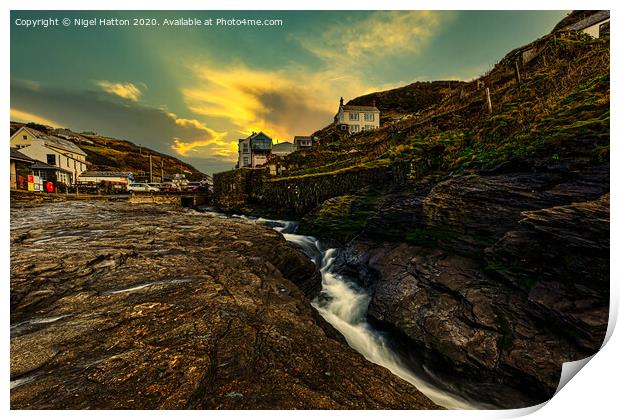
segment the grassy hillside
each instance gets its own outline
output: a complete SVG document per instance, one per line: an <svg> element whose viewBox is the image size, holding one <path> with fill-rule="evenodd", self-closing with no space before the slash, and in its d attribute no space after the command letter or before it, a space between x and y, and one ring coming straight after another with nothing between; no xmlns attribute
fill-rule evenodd
<svg viewBox="0 0 620 420"><path fill-rule="evenodd" d="M200 180L207 176L190 165L174 157L144 147L140 147L131 142L98 135L80 134L78 139L72 141L87 153L88 170L113 170L128 171L136 174L149 171L149 161L148 154L152 155L154 175L160 175L160 163L163 158L165 177L177 173L185 174L189 180ZM24 124L11 121L11 135ZM46 127L34 124L34 128L40 131L48 131Z"/></svg>
<svg viewBox="0 0 620 420"><path fill-rule="evenodd" d="M469 83L455 82L416 83L399 89L376 93L355 99L351 103L366 103L374 98L382 113L382 127L378 130L350 135L338 132L331 125L315 133L321 140L321 147L291 155L288 159L290 176L325 173L360 166L386 164L398 160L428 163L428 169L457 173L488 170L511 161L536 159L547 164L560 163L565 159L584 159L594 161L607 161L609 157L609 52L609 38L593 39L584 34L572 33L561 36L552 33L524 47L511 52L485 75ZM536 51L535 57L524 65L520 60L525 50ZM490 89L492 112L485 110L485 87ZM519 61L521 82L516 82L515 61Z"/></svg>

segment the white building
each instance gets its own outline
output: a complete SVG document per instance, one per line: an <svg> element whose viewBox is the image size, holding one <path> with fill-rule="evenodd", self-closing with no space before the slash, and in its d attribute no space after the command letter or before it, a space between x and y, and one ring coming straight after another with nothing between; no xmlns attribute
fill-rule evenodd
<svg viewBox="0 0 620 420"><path fill-rule="evenodd" d="M75 184L79 175L86 170L86 153L71 141L54 136L48 135L27 126L23 126L11 136L10 143L11 148L15 148L21 153L35 160L42 162L51 167L59 168L63 172L68 174L68 176L58 181L70 184Z"/></svg>
<svg viewBox="0 0 620 420"><path fill-rule="evenodd" d="M598 11L582 19L575 23L562 28L562 30L580 31L586 33L595 38L598 38L603 35L609 35L610 31L610 11Z"/></svg>
<svg viewBox="0 0 620 420"><path fill-rule="evenodd" d="M380 127L380 112L373 102L372 106L343 105L343 98L340 98L340 103L338 112L335 117L335 123L339 129L347 131L352 134L362 131L372 130Z"/></svg>

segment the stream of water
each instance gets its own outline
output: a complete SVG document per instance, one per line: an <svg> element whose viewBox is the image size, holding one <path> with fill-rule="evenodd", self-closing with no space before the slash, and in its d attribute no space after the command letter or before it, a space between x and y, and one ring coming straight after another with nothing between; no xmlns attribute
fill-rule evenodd
<svg viewBox="0 0 620 420"><path fill-rule="evenodd" d="M435 386L413 373L389 346L384 334L376 330L367 322L366 317L370 296L368 292L353 281L337 272L334 265L339 250L334 248L324 249L319 241L314 237L296 234L297 224L291 221L250 218L246 216L234 215L233 217L267 225L280 232L287 241L296 245L313 261L320 271L322 279L322 290L312 303L322 317L343 335L350 346L370 361L386 368L399 377L412 384L435 403L448 409L472 409L489 408L479 404L474 404Z"/></svg>

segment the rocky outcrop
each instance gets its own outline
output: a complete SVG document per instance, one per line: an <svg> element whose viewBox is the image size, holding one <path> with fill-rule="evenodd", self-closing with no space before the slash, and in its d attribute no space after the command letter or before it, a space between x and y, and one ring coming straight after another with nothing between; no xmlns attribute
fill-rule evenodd
<svg viewBox="0 0 620 420"><path fill-rule="evenodd" d="M562 363L591 355L600 348L607 328L609 292L609 167L604 165L575 171L504 173L447 177L440 180L427 178L416 185L384 197L378 211L370 217L362 234L348 246L343 269L373 291L368 316L380 326L400 337L402 351L420 357L441 383L475 399L507 407L530 405L550 398L554 393L560 376Z"/></svg>
<svg viewBox="0 0 620 420"><path fill-rule="evenodd" d="M350 260L350 264L363 266L372 279L365 281L373 285L373 296L369 307L368 316L386 330L403 334L405 339L400 344L402 352L415 354L442 384L475 400L511 408L528 406L544 401L553 395L559 379L563 362L583 358L587 354L573 347L568 340L529 316L527 294L507 287L488 276L476 261L440 250L405 244L381 243L359 241L349 250L355 257Z"/></svg>
<svg viewBox="0 0 620 420"><path fill-rule="evenodd" d="M486 258L493 272L515 285L528 291L528 311L539 320L556 324L559 329L574 339L576 343L588 352L598 351L606 332L609 301L610 237L609 193L596 200L548 208L524 213L517 229L507 232L503 238L486 251Z"/></svg>
<svg viewBox="0 0 620 420"><path fill-rule="evenodd" d="M258 409L291 408L438 408L411 385L368 361L347 346L335 331L327 329L296 284L311 284L317 273L311 262L273 230L253 224L219 218L171 207L120 203L67 202L12 207L11 216L11 409L110 409L247 408Z"/></svg>
<svg viewBox="0 0 620 420"><path fill-rule="evenodd" d="M480 256L484 248L499 240L507 231L517 227L523 211L534 210L581 201L595 200L609 191L609 165L602 165L585 169L571 170L565 168L552 172L514 172L479 175L467 175L450 177L428 176L412 183L398 192L386 195L378 211L369 217L364 233L374 239L432 243L460 254Z"/></svg>

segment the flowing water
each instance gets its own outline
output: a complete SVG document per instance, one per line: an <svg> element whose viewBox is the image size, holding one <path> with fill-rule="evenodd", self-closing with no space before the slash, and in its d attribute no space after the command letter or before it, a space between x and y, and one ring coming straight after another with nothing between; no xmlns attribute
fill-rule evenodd
<svg viewBox="0 0 620 420"><path fill-rule="evenodd" d="M386 368L399 377L412 384L435 403L448 409L466 409L491 408L480 404L474 404L435 386L413 373L390 347L384 334L373 328L365 319L370 299L369 293L353 281L337 272L334 263L340 250L334 248L324 249L315 237L295 234L297 226L295 222L257 218L250 218L246 216L234 215L234 217L269 226L281 233L285 239L299 247L313 261L320 271L322 279L322 289L318 297L313 300L312 305L317 309L321 316L342 334L350 346L370 361Z"/></svg>

